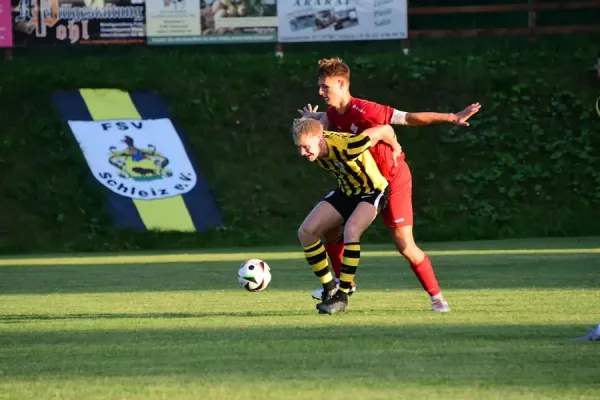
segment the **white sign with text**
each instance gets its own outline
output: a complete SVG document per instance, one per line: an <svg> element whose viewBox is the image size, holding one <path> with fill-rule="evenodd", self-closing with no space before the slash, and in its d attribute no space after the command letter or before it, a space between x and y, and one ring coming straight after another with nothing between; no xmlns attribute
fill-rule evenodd
<svg viewBox="0 0 600 400"><path fill-rule="evenodd" d="M346 41L367 40L406 39L408 35L407 10L407 0L278 0L278 33L280 42Z"/></svg>

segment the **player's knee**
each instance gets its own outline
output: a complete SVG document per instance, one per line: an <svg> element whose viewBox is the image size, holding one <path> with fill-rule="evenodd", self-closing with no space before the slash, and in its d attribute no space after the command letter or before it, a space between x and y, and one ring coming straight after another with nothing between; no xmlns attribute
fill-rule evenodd
<svg viewBox="0 0 600 400"><path fill-rule="evenodd" d="M416 244L411 230L404 228L396 228L392 230L392 235L394 243L397 249L406 259L412 263L418 263L424 256L424 254L420 248Z"/></svg>
<svg viewBox="0 0 600 400"><path fill-rule="evenodd" d="M356 224L351 223L347 223L344 229L343 233L344 241L347 242L359 242L364 229L363 227Z"/></svg>
<svg viewBox="0 0 600 400"><path fill-rule="evenodd" d="M396 247L398 251L404 255L405 252L409 252L414 249L416 245L412 236L412 235L407 233L405 229L401 228L392 229L392 237Z"/></svg>
<svg viewBox="0 0 600 400"><path fill-rule="evenodd" d="M301 243L308 244L308 242L313 242L318 239L320 235L318 230L316 226L312 226L307 224L302 224L298 230L298 237Z"/></svg>
<svg viewBox="0 0 600 400"><path fill-rule="evenodd" d="M423 257L423 253L421 249L413 243L412 245L405 245L405 247L400 250L399 248L399 251L403 257L410 261L412 263L417 263L421 261Z"/></svg>

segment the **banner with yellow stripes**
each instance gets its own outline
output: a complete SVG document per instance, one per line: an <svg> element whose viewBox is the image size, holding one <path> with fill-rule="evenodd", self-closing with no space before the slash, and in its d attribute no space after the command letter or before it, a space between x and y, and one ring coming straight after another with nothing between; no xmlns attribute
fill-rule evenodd
<svg viewBox="0 0 600 400"><path fill-rule="evenodd" d="M107 204L117 226L136 230L187 231L204 231L222 224L222 217L207 183L202 177L188 149L170 118L166 105L157 94L149 92L128 92L115 89L81 89L54 93L53 100L79 144L86 162L93 176L102 187L107 197Z"/></svg>

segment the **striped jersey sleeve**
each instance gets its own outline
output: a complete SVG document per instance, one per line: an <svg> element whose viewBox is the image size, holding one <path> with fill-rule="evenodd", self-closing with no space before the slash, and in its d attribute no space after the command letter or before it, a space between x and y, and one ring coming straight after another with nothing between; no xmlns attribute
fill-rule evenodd
<svg viewBox="0 0 600 400"><path fill-rule="evenodd" d="M347 136L345 142L345 149L343 149L342 153L343 159L350 161L355 159L372 146L372 142L369 136L363 133Z"/></svg>

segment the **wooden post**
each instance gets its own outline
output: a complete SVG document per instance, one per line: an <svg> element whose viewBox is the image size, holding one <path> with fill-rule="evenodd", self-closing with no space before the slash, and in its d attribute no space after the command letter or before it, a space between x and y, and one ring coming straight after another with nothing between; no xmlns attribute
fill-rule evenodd
<svg viewBox="0 0 600 400"><path fill-rule="evenodd" d="M408 38L402 40L402 50L405 55L408 55L410 51L410 39Z"/></svg>
<svg viewBox="0 0 600 400"><path fill-rule="evenodd" d="M407 24L406 28L407 32L407 38L402 40L401 39L402 45L402 50L405 55L408 55L410 51L410 39L409 32L410 32L409 28L410 22L408 12L409 4L409 0L406 0L407 8L406 12L407 14Z"/></svg>
<svg viewBox="0 0 600 400"><path fill-rule="evenodd" d="M277 42L275 45L275 56L279 58L282 58L284 55L283 43Z"/></svg>
<svg viewBox="0 0 600 400"><path fill-rule="evenodd" d="M531 40L535 40L536 34L535 36L536 30L536 21L537 17L536 10L537 0L529 0L529 4L531 8L528 13L528 25L530 37Z"/></svg>
<svg viewBox="0 0 600 400"><path fill-rule="evenodd" d="M7 60L12 60L13 58L13 53L12 48L5 48L4 51L4 59Z"/></svg>

